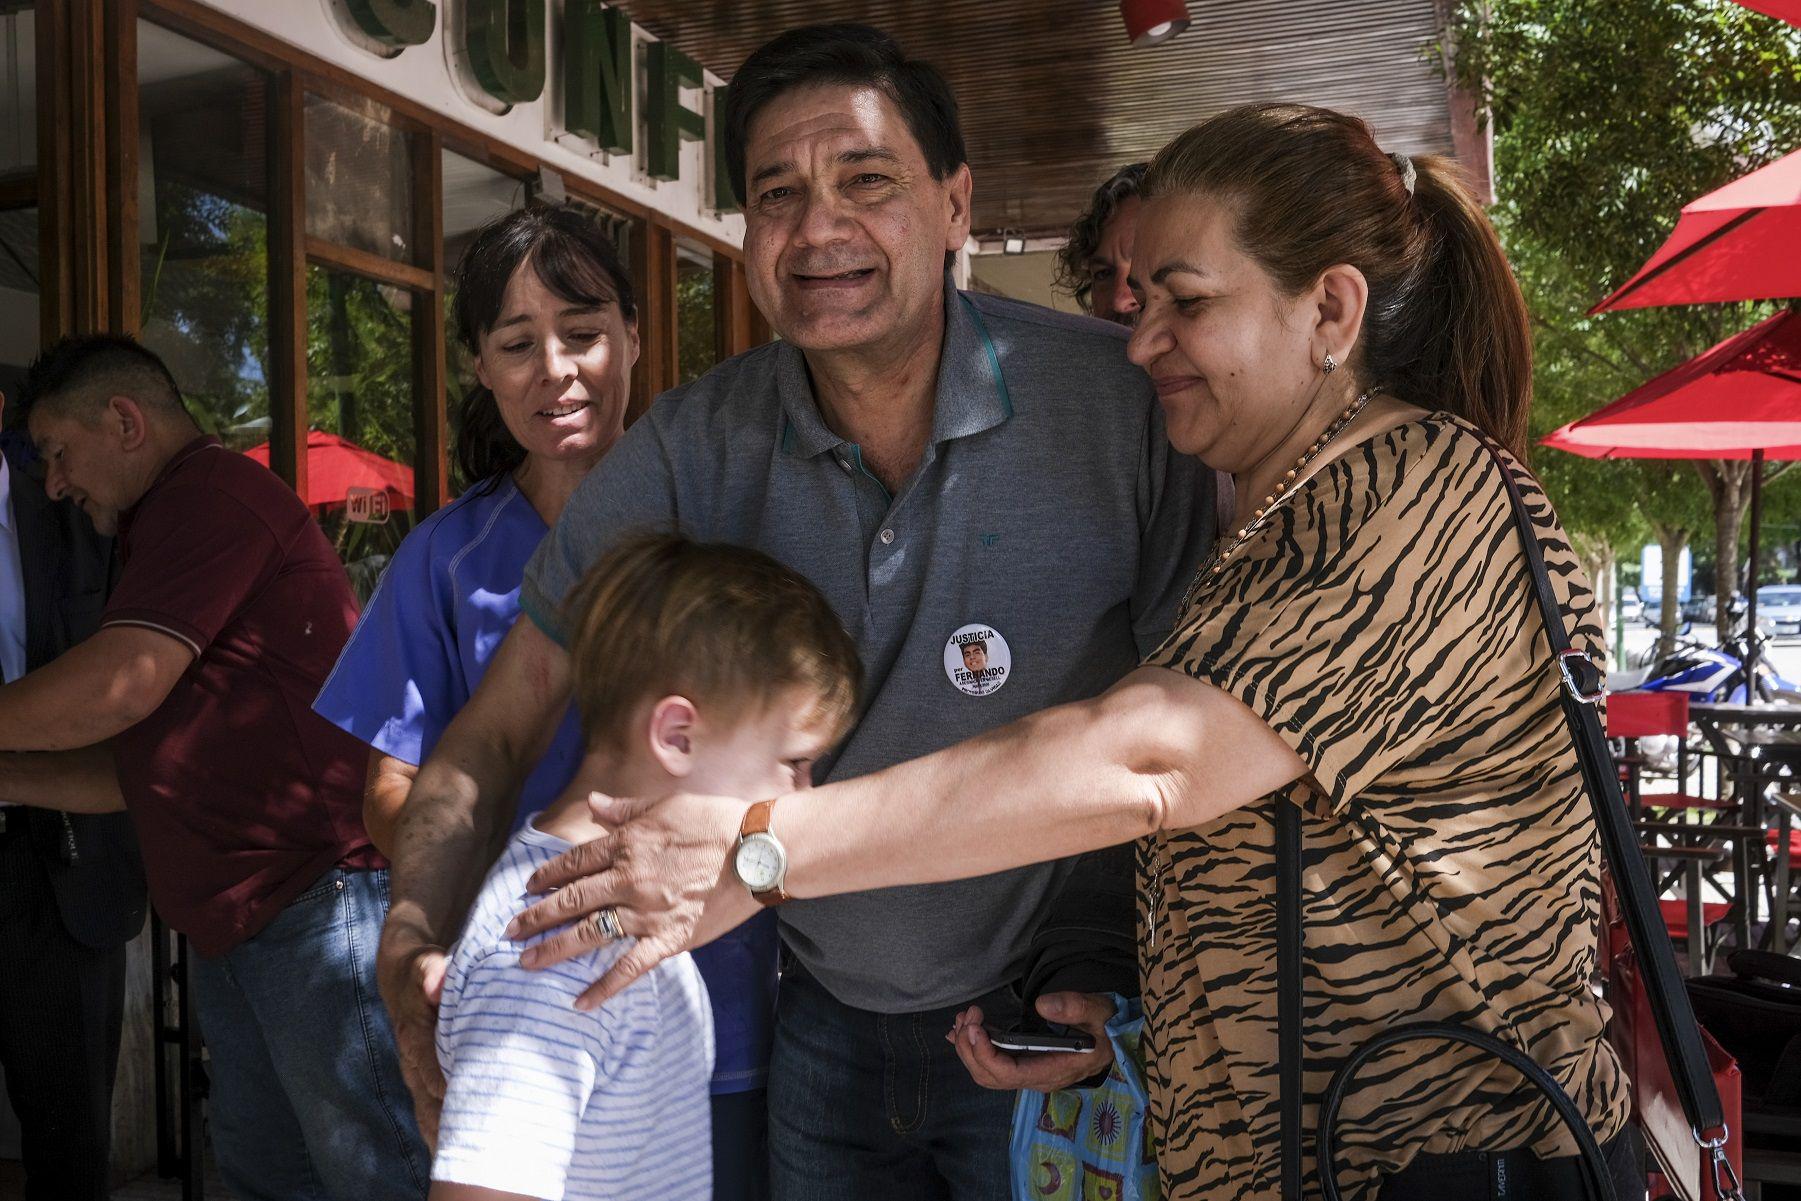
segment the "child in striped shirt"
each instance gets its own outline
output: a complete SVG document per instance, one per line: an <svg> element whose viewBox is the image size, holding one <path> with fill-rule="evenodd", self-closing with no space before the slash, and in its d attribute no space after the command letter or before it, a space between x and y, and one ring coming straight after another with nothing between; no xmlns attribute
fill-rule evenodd
<svg viewBox="0 0 1801 1201"><path fill-rule="evenodd" d="M713 1194L709 1092L715 1047L706 989L689 955L673 956L596 1009L577 1010L573 1003L630 945L616 940L550 969L527 971L517 964L524 945L504 936L510 920L530 902L525 883L538 867L577 844L603 836L587 809L588 788L624 796L652 796L680 789L755 799L806 786L813 763L841 737L854 711L861 673L853 643L824 599L807 581L756 551L659 535L632 537L598 561L568 601L571 658L587 753L578 785L516 832L487 878L451 956L438 1016L437 1049L447 1082L433 1171L432 1201L500 1201L514 1198L707 1200Z"/></svg>

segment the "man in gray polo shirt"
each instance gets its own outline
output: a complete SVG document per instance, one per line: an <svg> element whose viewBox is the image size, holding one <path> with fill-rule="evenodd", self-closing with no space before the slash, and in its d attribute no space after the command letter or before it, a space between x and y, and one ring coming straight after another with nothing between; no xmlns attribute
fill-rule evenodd
<svg viewBox="0 0 1801 1201"><path fill-rule="evenodd" d="M746 257L753 298L784 340L742 355L661 398L580 487L526 573L522 620L418 777L401 828L382 977L416 1091L430 1092L421 988L506 823L512 788L554 726L569 693L562 602L586 568L624 533L674 524L689 537L753 545L801 571L824 592L857 641L867 676L864 714L818 779L852 777L942 748L1043 708L1102 693L1162 640L1212 527L1208 481L1167 444L1149 380L1125 360L1125 330L950 287L943 261L968 236L970 181L952 97L938 75L865 26L792 30L758 51L733 78L726 150L746 212ZM769 1092L774 1189L780 1198L1006 1198L1011 1096L975 1086L943 1037L968 1003L1007 1023L1030 934L1067 866L1047 864L979 879L789 903L780 914L793 965L782 981Z"/></svg>

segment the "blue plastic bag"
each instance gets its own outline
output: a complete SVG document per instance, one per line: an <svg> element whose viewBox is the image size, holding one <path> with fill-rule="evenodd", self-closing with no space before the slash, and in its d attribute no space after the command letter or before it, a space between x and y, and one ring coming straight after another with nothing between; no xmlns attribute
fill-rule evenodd
<svg viewBox="0 0 1801 1201"><path fill-rule="evenodd" d="M1115 1015L1105 1027L1114 1050L1114 1062L1104 1083L1097 1088L1044 1093L1023 1089L1016 1100L1011 1147L1012 1194L1017 1201L1160 1201L1154 1146L1148 1127L1148 1097L1144 1079L1141 1043L1143 1020L1139 1002L1114 995Z"/></svg>

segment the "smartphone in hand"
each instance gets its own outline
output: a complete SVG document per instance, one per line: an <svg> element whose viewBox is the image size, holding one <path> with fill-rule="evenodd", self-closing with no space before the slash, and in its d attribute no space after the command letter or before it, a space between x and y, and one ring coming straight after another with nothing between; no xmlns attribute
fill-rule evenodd
<svg viewBox="0 0 1801 1201"><path fill-rule="evenodd" d="M1085 1032L1060 1028L1030 1029L1017 1028L1006 1032L988 1031L995 1048L1017 1053L1091 1053L1095 1050L1093 1038Z"/></svg>

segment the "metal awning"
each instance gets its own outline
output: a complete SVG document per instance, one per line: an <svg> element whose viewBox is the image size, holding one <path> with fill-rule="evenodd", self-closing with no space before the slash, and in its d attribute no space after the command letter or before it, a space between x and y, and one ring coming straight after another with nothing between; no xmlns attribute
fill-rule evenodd
<svg viewBox="0 0 1801 1201"><path fill-rule="evenodd" d="M1013 228L1028 234L1060 234L1085 204L1095 185L1123 163L1144 159L1193 122L1239 103L1275 100L1300 101L1348 110L1368 119L1385 149L1410 153L1459 153L1485 188L1488 175L1486 138L1477 131L1473 109L1447 86L1440 49L1447 0L1190 0L1193 25L1174 40L1144 49L1128 44L1117 4L1107 0L745 0L709 4L690 0L623 0L622 9L726 80L749 53L780 30L818 21L855 20L879 26L944 72L959 96L975 181L975 223L978 234Z"/></svg>

